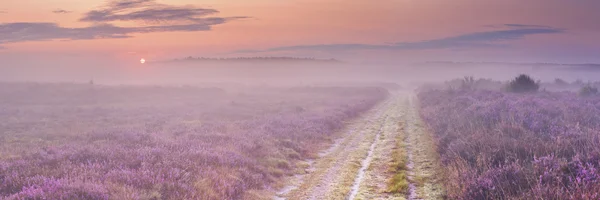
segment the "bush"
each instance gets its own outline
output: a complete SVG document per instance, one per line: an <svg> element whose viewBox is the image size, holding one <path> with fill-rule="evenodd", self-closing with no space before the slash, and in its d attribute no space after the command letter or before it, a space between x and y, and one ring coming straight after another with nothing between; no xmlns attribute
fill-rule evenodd
<svg viewBox="0 0 600 200"><path fill-rule="evenodd" d="M523 74L521 74L509 83L508 87L508 91L513 92L521 93L528 92L534 92L538 91L540 84L535 82L530 76Z"/></svg>
<svg viewBox="0 0 600 200"><path fill-rule="evenodd" d="M554 82L556 85L563 86L569 85L570 84L562 79L558 78L556 78Z"/></svg>
<svg viewBox="0 0 600 200"><path fill-rule="evenodd" d="M432 89L439 88L437 89L449 88L461 90L477 90L481 89L486 90L500 90L504 88L504 83L499 81L495 81L490 79L484 79L482 78L476 79L472 76L466 76L460 79L454 79L449 81L443 82L445 83L441 85L435 84L423 85L420 89Z"/></svg>
<svg viewBox="0 0 600 200"><path fill-rule="evenodd" d="M597 88L592 86L593 85L587 84L589 85L586 85L580 89L579 94L581 96L591 96L596 95L598 94L598 90Z"/></svg>
<svg viewBox="0 0 600 200"><path fill-rule="evenodd" d="M464 79L461 80L461 89L468 90L474 89L475 87L475 81L473 77L471 76L465 76Z"/></svg>

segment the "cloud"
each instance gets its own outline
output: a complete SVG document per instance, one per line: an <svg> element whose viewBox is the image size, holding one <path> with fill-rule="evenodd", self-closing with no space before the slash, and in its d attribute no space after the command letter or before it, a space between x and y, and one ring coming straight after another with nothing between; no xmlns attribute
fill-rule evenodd
<svg viewBox="0 0 600 200"><path fill-rule="evenodd" d="M108 38L123 38L127 37L127 34L132 32L126 28L118 27L106 24L82 28L68 28L60 27L54 23L10 23L6 24L0 24L0 43L11 43L27 41L38 41L58 39L65 39L80 40L85 39Z"/></svg>
<svg viewBox="0 0 600 200"><path fill-rule="evenodd" d="M505 47L509 46L500 42L521 39L529 35L550 34L563 33L563 29L531 25L507 24L505 26L512 29L480 32L471 33L455 36L437 39L412 42L403 42L388 44L326 44L289 46L277 47L264 50L244 50L234 52L236 53L255 53L262 52L285 51L337 51L360 50L415 50L438 49L456 49L477 48L500 47Z"/></svg>
<svg viewBox="0 0 600 200"><path fill-rule="evenodd" d="M109 24L102 24L81 28L69 28L61 27L54 23L16 23L0 24L0 44L5 43L12 43L28 41L39 41L59 39L76 40L102 39L107 38L129 38L131 33L148 33L157 32L180 31L184 32L201 31L206 31L210 30L212 25L221 24L226 22L226 19L215 19L213 20L208 20L204 23L177 25L165 25L138 27L120 27Z"/></svg>
<svg viewBox="0 0 600 200"><path fill-rule="evenodd" d="M57 10L52 11L53 13L58 14L67 14L72 12L73 11L69 11L61 9L57 9Z"/></svg>
<svg viewBox="0 0 600 200"><path fill-rule="evenodd" d="M533 28L551 28L553 27L542 25L538 25L524 24L506 23L508 24L504 24L486 25L482 27L495 28L501 28L506 29L506 28L510 29L514 29Z"/></svg>
<svg viewBox="0 0 600 200"><path fill-rule="evenodd" d="M541 25L535 25L519 24L504 24L504 26L511 28L552 28L552 27Z"/></svg>
<svg viewBox="0 0 600 200"><path fill-rule="evenodd" d="M117 21L129 21L155 23L174 23L203 23L207 20L213 20L210 18L203 18L209 15L217 14L219 11L212 9L199 8L192 6L174 6L157 3L153 0L125 0L109 3L104 9L88 11L80 21L86 22L103 23Z"/></svg>
<svg viewBox="0 0 600 200"><path fill-rule="evenodd" d="M212 26L226 23L232 20L245 18L247 17L205 17L208 15L218 13L218 11L211 9L204 9L191 6L180 7L156 3L155 0L120 0L109 2L103 9L90 11L84 14L80 21L90 22L94 25L87 27L68 28L70 27L62 27L55 23L22 22L14 23L0 23L0 44L7 43L13 43L29 41L40 41L61 39L66 40L85 40L111 38L131 38L131 34L140 33L167 32L186 32L207 31L211 30ZM148 22L156 22L151 25L127 27L116 26L110 23L119 21ZM60 10L56 10L55 13L64 13L69 11Z"/></svg>
<svg viewBox="0 0 600 200"><path fill-rule="evenodd" d="M412 47L423 48L437 48L441 47L445 48L458 46L485 45L494 42L521 39L528 35L562 33L565 30L553 28L517 28L519 29L514 29L493 31L479 32L444 38L440 39L425 41L409 43L397 43L398 46Z"/></svg>

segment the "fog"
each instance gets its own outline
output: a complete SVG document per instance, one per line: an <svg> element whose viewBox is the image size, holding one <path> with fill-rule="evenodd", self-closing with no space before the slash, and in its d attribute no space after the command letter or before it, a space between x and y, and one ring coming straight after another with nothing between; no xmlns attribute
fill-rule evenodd
<svg viewBox="0 0 600 200"><path fill-rule="evenodd" d="M556 77L568 81L580 80L585 82L594 81L599 74L598 65L574 63L533 63L499 62L451 62L427 61L411 61L407 62L395 61L384 64L365 64L361 62L341 60L335 63L325 63L317 61L298 61L294 60L272 61L266 60L238 61L227 60L217 61L196 60L188 61L148 61L144 65L133 59L98 58L70 56L3 56L0 68L0 81L35 82L62 82L87 83L92 80L97 84L114 85L122 84L153 85L164 85L201 84L226 82L256 85L299 85L342 82L388 82L392 83L427 82L441 82L459 77L470 76L498 80L509 80L520 74L529 74L537 80L546 81L553 81Z"/></svg>
<svg viewBox="0 0 600 200"><path fill-rule="evenodd" d="M600 189L598 169L600 150L600 99L598 95L598 64L489 62L391 61L380 64L332 59L279 57L191 58L172 60L148 60L144 64L136 60L47 55L43 56L4 56L0 72L0 199L344 199L390 199L396 197L411 199L524 199L533 198L564 199L571 198L569 190L578 195L575 199L585 199ZM559 184L549 181L557 178L565 180Z"/></svg>
<svg viewBox="0 0 600 200"><path fill-rule="evenodd" d="M352 200L365 199L448 200L600 199L600 39L600 0L530 0L462 0L458 1L424 0L292 0L0 0L0 200Z"/></svg>

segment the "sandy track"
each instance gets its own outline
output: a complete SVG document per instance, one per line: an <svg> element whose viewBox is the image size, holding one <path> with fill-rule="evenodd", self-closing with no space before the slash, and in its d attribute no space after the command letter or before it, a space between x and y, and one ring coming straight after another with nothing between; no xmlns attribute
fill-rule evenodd
<svg viewBox="0 0 600 200"><path fill-rule="evenodd" d="M401 94L396 97L396 105L390 109L394 109L393 110L384 127L380 138L377 142L376 148L373 152L373 161L368 169L365 173L365 177L359 189L356 199L405 199L406 195L402 194L387 193L389 179L394 175L390 170L391 164L393 162L394 150L398 147L398 143L403 133L400 127L406 113L406 94Z"/></svg>
<svg viewBox="0 0 600 200"><path fill-rule="evenodd" d="M429 149L433 143L421 126L416 103L409 93L393 94L390 98L367 113L362 118L351 122L344 131L344 135L329 148L320 153L320 157L310 163L309 173L293 177L289 184L276 195L275 199L337 199L440 199L443 191L435 176L437 156L430 154L435 152ZM387 183L391 176L389 169L394 150L399 142L403 142L408 153L410 166L409 177L412 189L410 194L396 194L386 193ZM405 131L399 131L399 124L405 124ZM404 138L399 136L399 134L405 134ZM400 137L406 140L398 141Z"/></svg>
<svg viewBox="0 0 600 200"><path fill-rule="evenodd" d="M427 131L423 123L420 118L418 111L418 103L416 97L410 93L407 98L407 112L405 118L406 132L406 138L405 143L408 155L408 164L409 174L408 176L410 184L408 199L410 200L423 199L442 199L444 193L442 185L442 174L440 174L439 156L435 151L435 143L431 135Z"/></svg>

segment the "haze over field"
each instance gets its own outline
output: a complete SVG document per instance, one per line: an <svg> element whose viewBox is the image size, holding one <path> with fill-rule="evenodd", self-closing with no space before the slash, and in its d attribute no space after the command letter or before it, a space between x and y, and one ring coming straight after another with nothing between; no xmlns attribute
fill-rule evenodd
<svg viewBox="0 0 600 200"><path fill-rule="evenodd" d="M123 199L127 200L188 199L212 200L217 199L409 199L600 199L600 64L600 11L600 1L582 0L276 0L1 0L0 5L0 199Z"/></svg>

